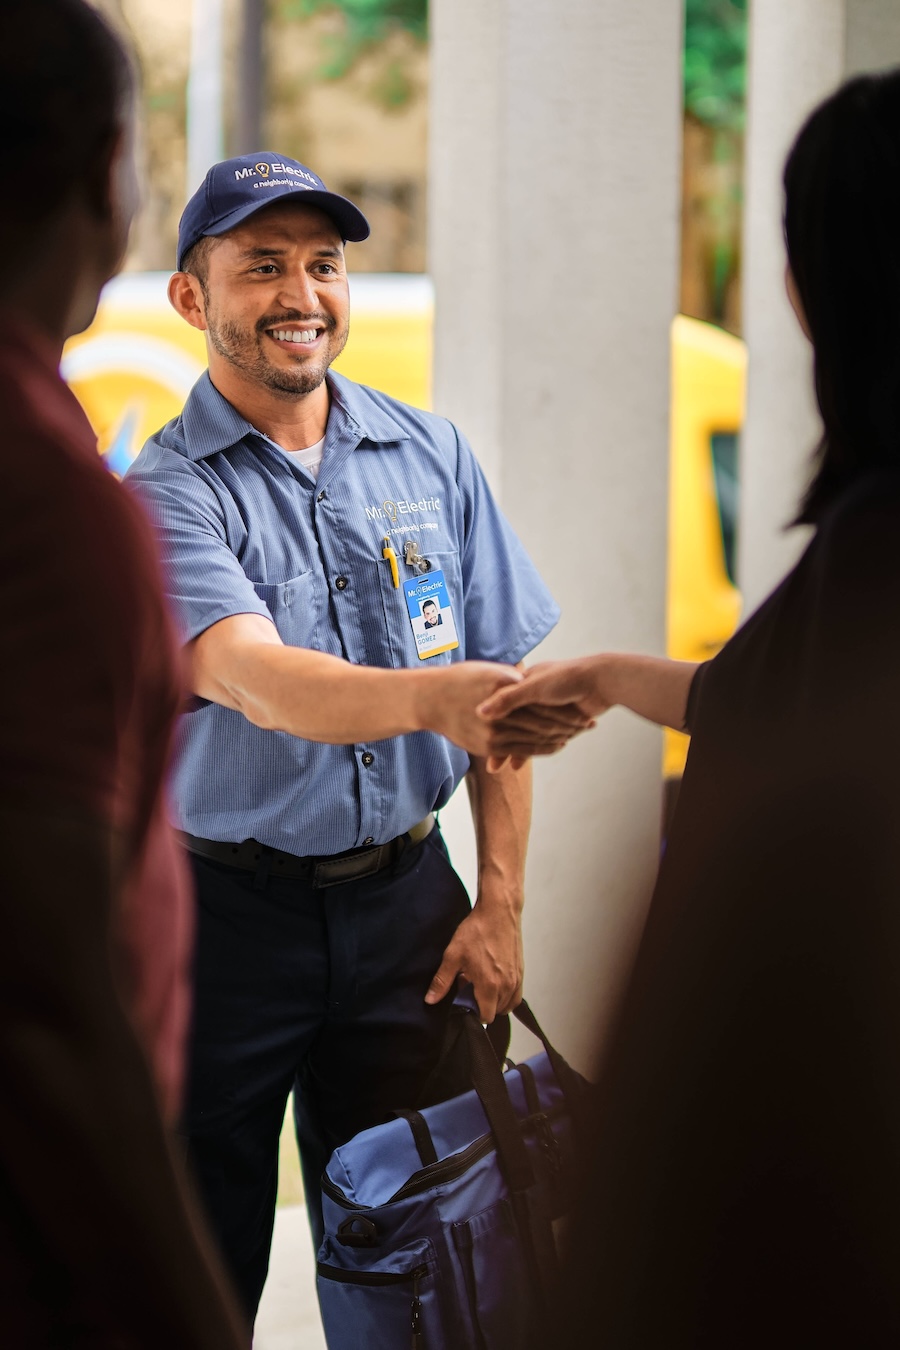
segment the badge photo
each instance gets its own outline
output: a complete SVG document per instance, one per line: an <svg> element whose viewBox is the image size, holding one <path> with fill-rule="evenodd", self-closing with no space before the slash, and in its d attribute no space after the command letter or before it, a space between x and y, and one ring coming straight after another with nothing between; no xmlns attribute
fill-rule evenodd
<svg viewBox="0 0 900 1350"><path fill-rule="evenodd" d="M407 605L413 635L419 659L424 659L457 648L459 641L443 572L433 571L403 583L403 590Z"/></svg>

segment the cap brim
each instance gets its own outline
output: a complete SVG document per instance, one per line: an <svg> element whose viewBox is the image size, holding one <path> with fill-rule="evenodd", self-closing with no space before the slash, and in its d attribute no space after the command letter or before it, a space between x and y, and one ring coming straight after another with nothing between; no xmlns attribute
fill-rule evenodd
<svg viewBox="0 0 900 1350"><path fill-rule="evenodd" d="M179 267L189 249L203 237L210 236L218 237L239 225L259 211L269 206L292 201L319 208L329 215L346 241L360 242L369 237L370 229L367 219L357 207L346 198L328 191L313 189L301 189L265 196L261 200L248 202L224 217L213 226L204 230L203 234L185 244L180 251Z"/></svg>

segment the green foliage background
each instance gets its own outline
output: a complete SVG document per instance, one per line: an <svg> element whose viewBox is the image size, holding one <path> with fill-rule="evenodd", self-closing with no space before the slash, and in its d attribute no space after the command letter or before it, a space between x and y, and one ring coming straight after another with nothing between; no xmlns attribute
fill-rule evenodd
<svg viewBox="0 0 900 1350"><path fill-rule="evenodd" d="M684 92L685 110L710 126L732 131L743 131L746 81L747 0L686 0L684 67Z"/></svg>
<svg viewBox="0 0 900 1350"><path fill-rule="evenodd" d="M746 57L747 0L685 0L684 94L686 110L710 126L737 131L743 129ZM428 35L428 0L282 0L281 9L285 18L309 18L323 11L337 11L343 16L342 32L329 38L320 72L324 79L338 79L349 71L359 56L382 43L394 30L404 30L424 44Z"/></svg>
<svg viewBox="0 0 900 1350"><path fill-rule="evenodd" d="M417 93L417 86L410 77L408 56L388 42L398 32L423 44L428 40L428 0L269 0L283 19L300 21L327 14L338 20L321 37L321 59L315 77L335 81L351 73L364 55L377 54L374 76L367 83L368 96L387 111L403 109ZM685 113L712 129L711 153L714 163L739 165L742 151L745 111L748 0L685 0L685 30L683 84ZM741 183L739 171L732 183L724 175L721 186L701 206L715 239L711 267L711 316L722 321L726 290L739 268ZM563 5L566 0L546 0Z"/></svg>
<svg viewBox="0 0 900 1350"><path fill-rule="evenodd" d="M341 32L329 36L323 43L323 61L318 73L322 78L332 80L339 79L350 71L360 56L378 47L395 31L405 31L424 44L428 35L428 0L282 0L281 12L285 18L306 19L324 11L338 11L344 17ZM412 88L399 66L392 66L373 91L379 102L387 108L403 106L411 96Z"/></svg>

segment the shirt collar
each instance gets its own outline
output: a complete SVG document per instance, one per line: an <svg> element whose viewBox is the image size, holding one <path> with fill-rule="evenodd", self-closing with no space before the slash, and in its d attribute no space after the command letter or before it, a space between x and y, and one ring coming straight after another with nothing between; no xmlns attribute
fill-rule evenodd
<svg viewBox="0 0 900 1350"><path fill-rule="evenodd" d="M249 435L260 435L215 387L207 370L191 389L182 414L182 424L187 458L195 462L232 447ZM375 401L366 388L334 372L329 372L326 377L331 395L331 405L326 432L326 448L336 436L349 432L359 441L365 440L375 445L409 440L409 435L397 421Z"/></svg>

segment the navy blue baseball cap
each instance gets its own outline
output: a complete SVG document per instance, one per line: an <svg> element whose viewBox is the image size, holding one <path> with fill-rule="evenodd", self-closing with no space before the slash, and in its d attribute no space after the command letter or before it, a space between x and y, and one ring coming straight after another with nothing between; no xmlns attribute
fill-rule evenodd
<svg viewBox="0 0 900 1350"><path fill-rule="evenodd" d="M344 240L361 241L368 237L371 228L361 211L349 200L328 190L322 180L308 168L296 161L266 151L222 161L211 167L202 184L186 205L179 224L177 263L179 271L187 253L203 236L221 236L267 205L287 200L302 200L303 204L318 207L331 217Z"/></svg>

